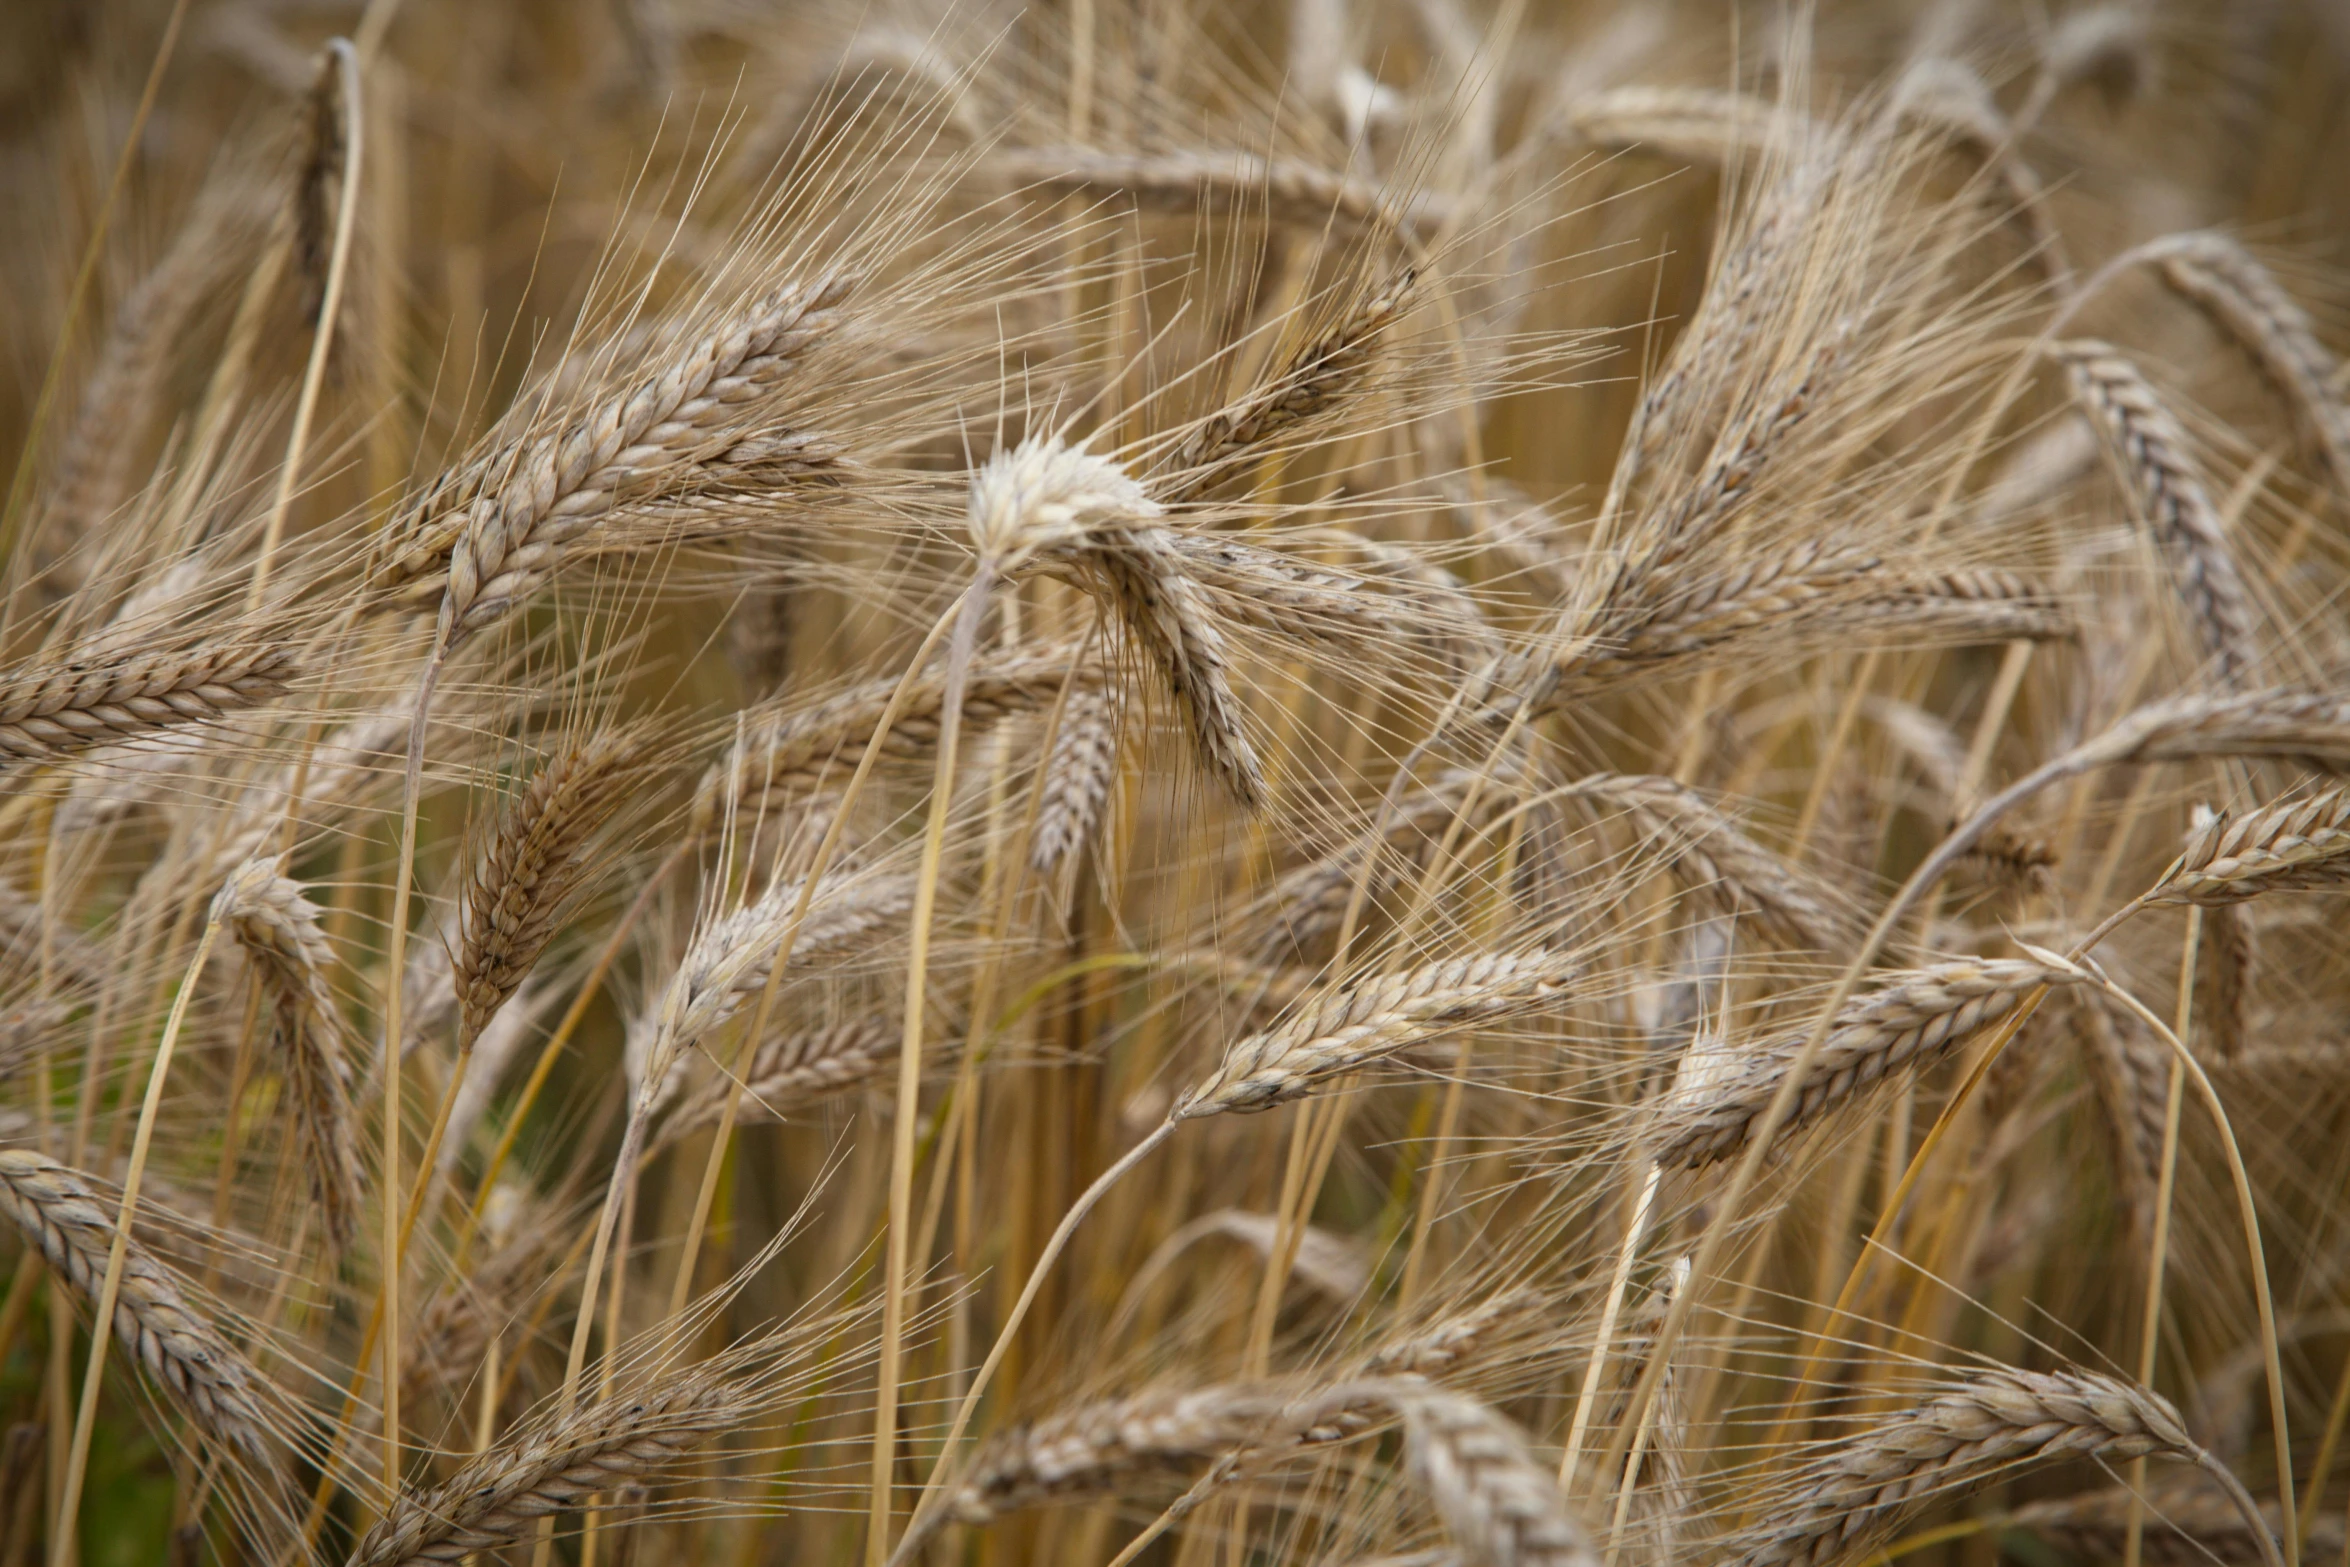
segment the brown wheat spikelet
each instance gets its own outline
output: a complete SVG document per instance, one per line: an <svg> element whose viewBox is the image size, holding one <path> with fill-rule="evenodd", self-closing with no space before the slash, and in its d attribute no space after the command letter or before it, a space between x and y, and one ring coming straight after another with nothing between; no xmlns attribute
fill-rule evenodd
<svg viewBox="0 0 2350 1567"><path fill-rule="evenodd" d="M1481 1567L1596 1567L1601 1558L1569 1511L1548 1468L1535 1462L1519 1432L1491 1409L1457 1393L1404 1386L1390 1396L1403 1419L1408 1467L1423 1488L1465 1562Z"/></svg>
<svg viewBox="0 0 2350 1567"><path fill-rule="evenodd" d="M267 1385L249 1363L190 1305L169 1270L134 1238L129 1241L115 1311L114 1333L119 1346L210 1436L236 1449L266 1470L274 1466L276 1446L266 1400ZM88 1302L99 1296L115 1235L114 1217L79 1172L28 1149L0 1150L0 1209L55 1272Z"/></svg>
<svg viewBox="0 0 2350 1567"><path fill-rule="evenodd" d="M643 736L607 729L569 747L538 769L489 832L465 879L452 982L460 1004L461 1039L469 1046L530 974L586 873L591 840L625 804L635 780L632 767L644 751Z"/></svg>
<svg viewBox="0 0 2350 1567"><path fill-rule="evenodd" d="M335 959L320 922L320 912L298 883L280 873L275 859L256 857L233 871L214 901L213 915L244 950L269 998L275 1018L275 1040L314 1192L331 1243L346 1251L356 1235L365 1182L358 1149L342 1020L326 978Z"/></svg>

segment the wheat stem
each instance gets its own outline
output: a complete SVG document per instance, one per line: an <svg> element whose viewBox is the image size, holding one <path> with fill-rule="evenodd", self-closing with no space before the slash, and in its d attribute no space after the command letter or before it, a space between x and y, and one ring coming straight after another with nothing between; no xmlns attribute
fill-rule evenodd
<svg viewBox="0 0 2350 1567"><path fill-rule="evenodd" d="M146 1166L165 1083L189 1005L222 924L217 909L205 925L170 1011L151 1066L125 1174L103 1281L95 1302L88 1357L57 1509L57 1527L51 1543L50 1567L73 1567L79 1503L86 1476L98 1402L116 1306L122 1285L141 1180ZM62 1333L61 1324L52 1322L52 1333Z"/></svg>

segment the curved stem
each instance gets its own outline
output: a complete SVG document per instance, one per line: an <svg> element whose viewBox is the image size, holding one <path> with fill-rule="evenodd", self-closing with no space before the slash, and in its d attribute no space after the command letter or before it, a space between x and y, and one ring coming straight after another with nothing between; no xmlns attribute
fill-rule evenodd
<svg viewBox="0 0 2350 1567"><path fill-rule="evenodd" d="M983 560L955 619L914 908L910 918L910 944L889 1178L885 1275L865 1559L871 1567L883 1567L893 1512L891 1476L896 1452L897 1418L909 1259L912 1194L931 930L953 789L963 703L970 660L991 593L994 568Z"/></svg>
<svg viewBox="0 0 2350 1567"><path fill-rule="evenodd" d="M1111 1188L1183 1124L1169 1119L1108 1168L1075 1201L1050 1236L989 1353L967 1391L941 1446L940 1455L901 1542L889 1561L900 1564L924 1538L926 1515L931 1512L952 1462L954 1450L967 1427L978 1402L1001 1363L1049 1271L1081 1221Z"/></svg>
<svg viewBox="0 0 2350 1567"><path fill-rule="evenodd" d="M2223 1104L2208 1076L2173 1030L2134 997L2093 968L2082 967L2087 980L2148 1024L2172 1051L2177 1065L2194 1083L2211 1116L2227 1157L2239 1206L2258 1309L2284 1527L2284 1567L2300 1567L2300 1534L2295 1506L2294 1477L2280 1353L2275 1326L2275 1312L2252 1187Z"/></svg>
<svg viewBox="0 0 2350 1567"><path fill-rule="evenodd" d="M2138 1377L2141 1386L2152 1388L2155 1374L2183 1102L2184 1074L2179 1058L2170 1061L2166 1087L2163 1135L2148 1252L2146 1296L2143 1309ZM2203 920L2202 907L2190 907L2178 981L2175 1033L2183 1041L2189 1037L2193 1012L2195 968ZM2131 1461L2123 1567L2140 1567L2143 1541L2145 1457Z"/></svg>
<svg viewBox="0 0 2350 1567"><path fill-rule="evenodd" d="M190 1000L219 931L217 915L206 924L170 1012L151 1067L124 1179L106 1270L94 1311L89 1352L64 1478L60 1487L56 1530L50 1553L51 1567L70 1567L74 1559L78 1507L86 1475L98 1400L128 1248L137 1197L168 1072Z"/></svg>

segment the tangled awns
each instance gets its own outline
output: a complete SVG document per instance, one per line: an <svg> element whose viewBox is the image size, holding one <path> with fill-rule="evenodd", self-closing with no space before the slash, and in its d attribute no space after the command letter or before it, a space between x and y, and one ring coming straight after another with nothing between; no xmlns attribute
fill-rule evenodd
<svg viewBox="0 0 2350 1567"><path fill-rule="evenodd" d="M2346 1567L2350 1455L2350 24L2322 0L16 0L0 29L0 1567L557 1567L1994 1567Z"/></svg>

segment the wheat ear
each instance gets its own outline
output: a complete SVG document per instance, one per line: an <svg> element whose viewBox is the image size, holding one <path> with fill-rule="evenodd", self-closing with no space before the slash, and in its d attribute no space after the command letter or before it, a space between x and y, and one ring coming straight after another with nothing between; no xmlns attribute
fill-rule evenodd
<svg viewBox="0 0 2350 1567"><path fill-rule="evenodd" d="M2089 340L2058 345L2076 402L2098 430L2115 465L2160 544L2172 555L2181 593L2224 682L2240 684L2257 666L2252 603L2227 541L2225 527L2190 456L2184 430L2138 367L2110 344Z"/></svg>
<svg viewBox="0 0 2350 1567"><path fill-rule="evenodd" d="M1171 1114L1176 1119L1265 1110L1308 1094L1318 1085L1446 1033L1507 1018L1556 1002L1584 962L1576 955L1534 947L1525 951L1476 953L1357 983L1304 1006L1280 1026L1234 1043L1215 1072L1182 1095Z"/></svg>
<svg viewBox="0 0 2350 1567"><path fill-rule="evenodd" d="M1406 267L1348 310L1333 326L1292 353L1274 372L1198 424L1161 463L1150 490L1162 504L1173 505L1197 499L1289 433L1338 409L1365 386L1379 339L1410 306L1417 287L1417 272Z"/></svg>
<svg viewBox="0 0 2350 1567"><path fill-rule="evenodd" d="M525 404L478 458L448 473L403 510L392 525L403 545L378 583L410 597L440 580L446 649L489 624L553 575L571 544L634 495L675 494L700 479L740 468L743 455L764 461L764 451L743 453L746 406L764 402L804 363L809 350L837 329L851 284L844 277L829 275L777 284L702 336L546 429L530 429L540 411L534 400Z"/></svg>
<svg viewBox="0 0 2350 1567"><path fill-rule="evenodd" d="M320 911L297 882L280 874L274 858L256 857L234 870L217 896L215 912L250 960L275 1014L275 1038L312 1185L329 1240L338 1251L347 1251L357 1234L365 1183L351 1102L350 1073L342 1020L326 977L335 959L320 922Z"/></svg>
<svg viewBox="0 0 2350 1567"><path fill-rule="evenodd" d="M744 741L705 775L697 789L692 818L699 830L708 831L719 819L729 797L745 816L768 808L775 796L846 783L855 753L869 738L903 682L895 677L859 685L836 696L783 711L753 709ZM1064 645L975 660L967 678L961 721L973 733L1050 708L1065 685L1072 686L1071 705L1101 682L1100 665L1078 658L1076 646ZM882 745L880 755L899 761L928 761L941 731L947 672L940 666L917 675Z"/></svg>
<svg viewBox="0 0 2350 1567"><path fill-rule="evenodd" d="M2312 890L2342 886L2350 877L2350 788L2335 788L2303 798L2280 801L2235 818L2220 813L2194 833L2178 865L2152 894L2150 901L2222 906L2279 891Z"/></svg>
<svg viewBox="0 0 2350 1567"><path fill-rule="evenodd" d="M114 1312L114 1331L126 1353L210 1436L245 1453L266 1469L275 1464L263 1378L187 1301L168 1268L134 1238L128 1241ZM55 1272L86 1299L97 1299L115 1237L114 1220L80 1173L30 1149L0 1150L0 1208Z"/></svg>
<svg viewBox="0 0 2350 1567"><path fill-rule="evenodd" d="M1853 944L1855 920L1839 906L1834 890L1746 835L1702 795L1670 778L1636 775L1598 775L1573 785L1576 794L1617 804L1651 832L1667 840L1676 853L1676 865L1733 906L1754 912L1792 946L1820 951L1839 951Z"/></svg>
<svg viewBox="0 0 2350 1567"><path fill-rule="evenodd" d="M1806 1498L1737 1559L1737 1567L1818 1567L1844 1559L1883 1536L1925 1500L1972 1487L2017 1465L2077 1458L2112 1459L2163 1456L2197 1463L2235 1489L2252 1520L2259 1511L2218 1465L2191 1440L2175 1409L2158 1396L2109 1376L2085 1372L2038 1373L1997 1368L1946 1385L1932 1397L1837 1444L1808 1479Z"/></svg>
<svg viewBox="0 0 2350 1567"><path fill-rule="evenodd" d="M647 1379L633 1394L599 1402L517 1433L465 1465L438 1488L402 1494L353 1549L347 1567L408 1567L429 1563L457 1563L474 1554L514 1544L539 1520L577 1507L596 1493L676 1467L704 1442L745 1422L763 1401L721 1365L684 1366Z"/></svg>
<svg viewBox="0 0 2350 1567"><path fill-rule="evenodd" d="M1061 713L1050 756L1046 762L1031 840L1031 866L1041 875L1050 876L1092 841L1114 785L1119 764L1120 716L1114 694L1100 686L1087 685L1072 689Z"/></svg>
<svg viewBox="0 0 2350 1567"><path fill-rule="evenodd" d="M798 1107L876 1080L895 1065L903 1026L894 1019L878 1015L859 1018L832 1027L792 1031L761 1043L743 1078L741 1125L785 1118ZM677 1108L662 1132L662 1145L719 1123L735 1085L722 1076Z"/></svg>
<svg viewBox="0 0 2350 1567"><path fill-rule="evenodd" d="M2317 336L2309 316L2266 268L2238 242L2223 234L2209 231L2167 238L2150 247L2170 285L2209 313L2251 356L2311 429L2337 488L2350 491L2350 410L2335 388L2336 361Z"/></svg>
<svg viewBox="0 0 2350 1567"><path fill-rule="evenodd" d="M492 829L466 877L452 976L464 1043L477 1039L534 968L586 874L591 841L626 802L633 780L632 765L642 754L641 736L606 730L568 748L536 773Z"/></svg>
<svg viewBox="0 0 2350 1567"><path fill-rule="evenodd" d="M2080 972L2029 959L1957 960L1897 976L1877 991L1846 1003L1819 1049L1776 1136L1781 1143L1894 1074L1918 1068L2013 1012L2034 989L2078 983ZM1689 1091L1679 1091L1663 1110L1656 1158L1661 1165L1700 1167L1737 1154L1745 1147L1751 1126L1778 1093L1791 1063L1802 1053L1803 1038L1789 1036L1740 1053Z"/></svg>
<svg viewBox="0 0 2350 1567"><path fill-rule="evenodd" d="M0 758L53 762L96 746L123 743L186 725L214 722L267 701L284 691L295 666L290 651L249 640L179 650L98 656L22 665L0 678Z"/></svg>
<svg viewBox="0 0 2350 1567"><path fill-rule="evenodd" d="M1229 673L1230 657L1221 627L1173 546L1159 503L1118 464L1040 436L993 457L971 476L968 522L985 569L1010 573L1033 561L1048 562L1115 611L1129 640L1159 669L1201 761L1241 804L1253 810L1265 803L1263 770L1244 729Z"/></svg>

